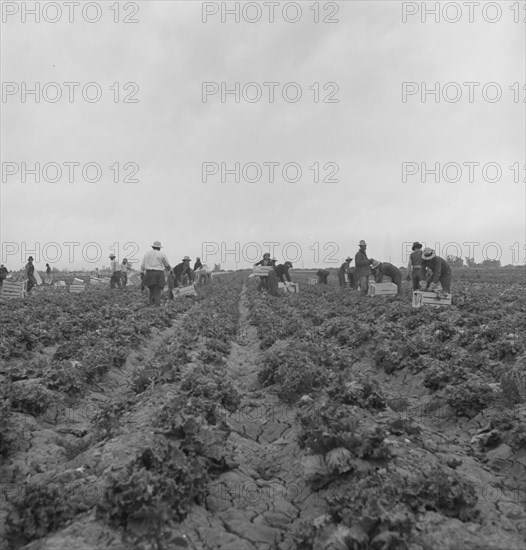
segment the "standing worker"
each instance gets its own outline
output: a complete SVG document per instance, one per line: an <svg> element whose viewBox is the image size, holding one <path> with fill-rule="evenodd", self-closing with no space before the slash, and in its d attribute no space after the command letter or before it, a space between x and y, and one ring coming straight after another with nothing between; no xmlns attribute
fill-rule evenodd
<svg viewBox="0 0 526 550"><path fill-rule="evenodd" d="M194 272L202 268L203 266L202 261L201 263L200 257L197 257L193 268Z"/></svg>
<svg viewBox="0 0 526 550"><path fill-rule="evenodd" d="M270 253L264 253L263 259L254 264L254 267L260 266L271 267L275 267L276 259L271 260L271 256ZM257 290L260 291L264 289L269 290L269 286L268 277L261 276L258 285Z"/></svg>
<svg viewBox="0 0 526 550"><path fill-rule="evenodd" d="M426 285L425 290L435 290L439 283L441 284L442 288L446 293L450 293L451 279L451 269L447 261L435 254L435 251L429 248L425 248L422 253L422 262L421 275L422 279L426 281ZM426 277L426 268L428 268L432 272Z"/></svg>
<svg viewBox="0 0 526 550"><path fill-rule="evenodd" d="M150 305L160 306L160 302L161 292L165 285L165 278L164 273L165 269L170 270L170 265L165 254L159 250L162 248L160 241L155 241L152 245L152 250L146 252L141 265L141 271L144 275L142 282L142 288L149 287L149 301Z"/></svg>
<svg viewBox="0 0 526 550"><path fill-rule="evenodd" d="M116 256L112 253L109 257L111 261L111 270L112 274L110 282L110 288L114 289L115 287L122 288L122 273L121 264L116 260Z"/></svg>
<svg viewBox="0 0 526 550"><path fill-rule="evenodd" d="M352 262L352 258L348 257L347 257L344 262L340 267L338 271L338 276L340 288L345 288L347 285L346 276L346 274L348 279L349 277L349 273L350 263Z"/></svg>
<svg viewBox="0 0 526 550"><path fill-rule="evenodd" d="M2 264L0 266L0 287L4 286L3 285L3 282L6 278L9 272L8 271L6 267Z"/></svg>
<svg viewBox="0 0 526 550"><path fill-rule="evenodd" d="M121 265L121 276L122 286L124 289L127 285L128 276L129 274L132 270L127 258L124 258Z"/></svg>
<svg viewBox="0 0 526 550"><path fill-rule="evenodd" d="M34 267L33 262L34 258L31 256L29 256L28 261L25 267L25 275L28 280L27 287L27 291L28 295L29 293L34 286L37 285L37 281L34 275L35 268Z"/></svg>
<svg viewBox="0 0 526 550"><path fill-rule="evenodd" d="M45 284L50 285L52 284L52 270L49 264L47 262L46 264L46 268Z"/></svg>
<svg viewBox="0 0 526 550"><path fill-rule="evenodd" d="M358 284L359 290L362 295L367 295L369 282L370 270L370 265L373 261L367 258L366 249L367 246L365 240L360 240L359 245L359 250L355 256L355 270L356 276L358 280Z"/></svg>
<svg viewBox="0 0 526 550"><path fill-rule="evenodd" d="M321 269L317 271L318 283L319 284L323 284L327 285L328 283L328 277L330 273L328 269Z"/></svg>
<svg viewBox="0 0 526 550"><path fill-rule="evenodd" d="M397 267L390 263L386 262L381 262L374 260L371 266L373 276L375 276L375 283L381 283L384 276L390 277L392 283L396 285L398 290L397 293L401 294L402 291L401 286L402 279L402 275L401 271Z"/></svg>
<svg viewBox="0 0 526 550"><path fill-rule="evenodd" d="M417 290L420 288L420 284L421 280L426 280L421 278L422 260L422 244L418 242L414 242L412 248L412 252L409 257L408 268L407 280L412 282L413 290Z"/></svg>
<svg viewBox="0 0 526 550"><path fill-rule="evenodd" d="M291 262L288 261L283 264L279 264L269 271L268 278L269 291L271 295L275 296L279 296L278 288L278 282L292 282L289 273L289 269L293 267Z"/></svg>

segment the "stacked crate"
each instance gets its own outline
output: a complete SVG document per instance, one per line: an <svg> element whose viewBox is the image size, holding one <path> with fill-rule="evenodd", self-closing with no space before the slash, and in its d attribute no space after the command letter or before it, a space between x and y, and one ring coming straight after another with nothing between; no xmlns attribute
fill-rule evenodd
<svg viewBox="0 0 526 550"><path fill-rule="evenodd" d="M422 305L440 306L444 305L448 306L452 305L452 294L449 294L442 291L440 292L436 292L414 291L413 296L412 307L417 308L424 306Z"/></svg>
<svg viewBox="0 0 526 550"><path fill-rule="evenodd" d="M13 281L8 279L4 279L3 284L1 288L1 295L2 300L10 298L24 298L27 294L27 280L21 281Z"/></svg>
<svg viewBox="0 0 526 550"><path fill-rule="evenodd" d="M379 296L392 295L396 295L398 291L397 285L392 283L388 282L386 283L369 283L368 296Z"/></svg>
<svg viewBox="0 0 526 550"><path fill-rule="evenodd" d="M74 278L73 282L70 286L69 291L70 289L70 293L80 293L84 291L86 286L84 281L82 279Z"/></svg>

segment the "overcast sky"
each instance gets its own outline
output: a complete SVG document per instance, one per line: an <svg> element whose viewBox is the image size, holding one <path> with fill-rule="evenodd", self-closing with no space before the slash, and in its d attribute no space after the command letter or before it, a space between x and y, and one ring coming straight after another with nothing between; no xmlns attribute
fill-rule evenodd
<svg viewBox="0 0 526 550"><path fill-rule="evenodd" d="M338 266L348 254L354 257L359 239L367 240L369 256L402 265L413 240L455 255L495 258L501 251L503 264L525 262L525 26L508 2L501 2L502 14L483 3L471 14L461 2L436 24L432 15L421 21L422 3L390 1L296 2L283 14L281 5L275 8L274 22L269 21L269 6L263 6L259 22L254 4L240 13L239 24L229 15L223 23L220 9L235 2L165 1L136 2L94 2L84 15L78 6L71 16L63 2L61 18L54 6L40 8L40 22L19 6L33 7L34 2L4 2L1 45L2 109L2 160L1 225L2 261L11 269L20 269L31 252L39 269L47 262L56 267L91 268L107 266L110 249L139 261L154 240L161 240L172 265L187 254L227 268L248 267L274 242L274 254L279 261L290 259L296 267ZM439 183L428 173L421 182L422 162L431 170L440 162ZM233 89L238 81L241 93L239 102L229 93L222 100L221 88ZM231 170L240 163L240 182L229 172L221 182L221 165ZM441 96L421 95L423 84L430 90L438 83ZM22 90L34 88L40 86L39 102ZM268 181L268 163L275 163L275 182ZM70 182L66 163L79 163ZM40 163L40 182L28 171ZM274 103L269 101L270 82L276 82ZM60 180L54 166L56 162L63 169ZM316 162L320 181L314 182ZM203 101L203 82L209 93ZM203 182L204 162L209 174ZM96 101L97 85L103 95ZM53 102L58 89L63 97Z"/></svg>

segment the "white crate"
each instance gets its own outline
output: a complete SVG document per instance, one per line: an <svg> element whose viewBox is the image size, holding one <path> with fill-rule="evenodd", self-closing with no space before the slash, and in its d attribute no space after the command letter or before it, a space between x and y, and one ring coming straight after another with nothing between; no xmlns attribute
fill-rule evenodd
<svg viewBox="0 0 526 550"><path fill-rule="evenodd" d="M197 296L197 293L194 285L188 285L190 286L182 287L177 287L173 289L174 297L175 298L181 297L184 296Z"/></svg>
<svg viewBox="0 0 526 550"><path fill-rule="evenodd" d="M278 290L285 293L298 293L299 291L299 284L297 283L286 283L278 282Z"/></svg>
<svg viewBox="0 0 526 550"><path fill-rule="evenodd" d="M268 276L268 273L274 268L271 266L257 266L253 268L253 274L261 277L264 276Z"/></svg>
<svg viewBox="0 0 526 550"><path fill-rule="evenodd" d="M12 281L4 278L3 284L1 288L1 295L2 299L13 298L24 298L27 294L27 280L21 281Z"/></svg>
<svg viewBox="0 0 526 550"><path fill-rule="evenodd" d="M140 272L135 271L128 275L127 283L131 285L139 286L141 282L141 276Z"/></svg>
<svg viewBox="0 0 526 550"><path fill-rule="evenodd" d="M389 282L385 283L369 283L368 296L392 295L396 295L398 291L397 285L392 283Z"/></svg>
<svg viewBox="0 0 526 550"><path fill-rule="evenodd" d="M71 285L70 285L69 289L70 293L79 293L84 292L86 284L80 284L76 283Z"/></svg>
<svg viewBox="0 0 526 550"><path fill-rule="evenodd" d="M312 277L308 277L308 283L309 285L313 285L317 284L318 281L317 278Z"/></svg>
<svg viewBox="0 0 526 550"><path fill-rule="evenodd" d="M434 292L414 291L413 296L412 307L417 308L424 306L422 305L440 306L444 305L448 306L452 305L452 294L442 293L442 297L438 294Z"/></svg>

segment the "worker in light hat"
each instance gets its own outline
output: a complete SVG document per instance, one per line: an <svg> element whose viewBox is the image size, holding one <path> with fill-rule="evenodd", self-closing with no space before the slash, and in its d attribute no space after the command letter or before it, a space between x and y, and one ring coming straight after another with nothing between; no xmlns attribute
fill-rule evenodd
<svg viewBox="0 0 526 550"><path fill-rule="evenodd" d="M425 248L422 253L422 262L421 275L422 279L426 281L426 285L425 290L435 290L440 282L442 288L446 293L450 293L451 281L451 269L446 260L436 255L435 251L430 248ZM430 270L430 274L426 277L426 268Z"/></svg>
<svg viewBox="0 0 526 550"><path fill-rule="evenodd" d="M110 265L112 274L110 281L110 288L114 289L115 287L122 288L122 272L121 265L116 259L115 254L111 253L109 256L111 263Z"/></svg>
<svg viewBox="0 0 526 550"><path fill-rule="evenodd" d="M355 256L355 273L358 280L358 284L359 292L364 296L368 294L369 278L371 272L370 267L372 260L367 257L366 249L367 245L364 240L360 240L359 245L359 250Z"/></svg>
<svg viewBox="0 0 526 550"><path fill-rule="evenodd" d="M148 287L150 292L149 295L149 305L160 306L160 299L162 290L166 283L164 274L165 270L170 270L170 264L165 254L160 250L162 247L160 241L155 241L152 245L152 249L145 254L141 266L141 271L143 274L142 287Z"/></svg>

